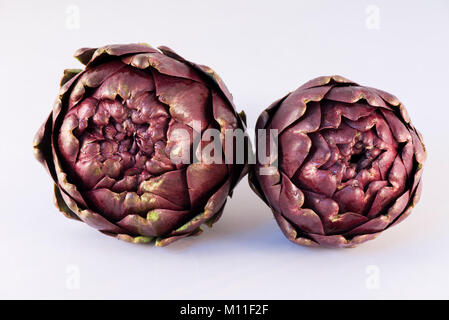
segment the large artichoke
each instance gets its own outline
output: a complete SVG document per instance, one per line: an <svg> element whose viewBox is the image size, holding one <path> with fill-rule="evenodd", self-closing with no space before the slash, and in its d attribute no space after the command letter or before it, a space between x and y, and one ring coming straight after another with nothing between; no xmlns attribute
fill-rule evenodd
<svg viewBox="0 0 449 320"><path fill-rule="evenodd" d="M258 162L250 172L249 180L253 189L270 207L278 224L287 238L297 244L336 247L351 247L376 237L379 233L407 217L419 199L422 184L421 177L426 154L421 135L412 125L405 108L395 96L380 90L361 86L340 76L332 76L313 79L270 106L260 115L255 130L266 129L267 135L259 135L257 146L266 148L268 153L267 161L261 161L258 150ZM273 137L277 132L279 152L276 152L276 141Z"/></svg>
<svg viewBox="0 0 449 320"><path fill-rule="evenodd" d="M104 233L125 240L138 243L154 241L161 246L183 237L198 234L203 223L211 224L219 218L228 196L247 170L246 162L234 164L206 161L202 158L200 146L208 145L207 141L201 140L201 134L207 129L218 129L222 134L225 130L246 129L242 120L236 112L230 94L221 80L210 68L186 61L167 47L153 48L145 44L113 45L97 48L84 48L77 51L75 57L86 66L84 70L65 70L60 91L52 112L37 134L34 143L35 155L47 169L54 181L55 204L66 217L81 220ZM225 135L221 134L220 138L226 157L229 150L224 150ZM194 143L199 137L201 142Z"/></svg>

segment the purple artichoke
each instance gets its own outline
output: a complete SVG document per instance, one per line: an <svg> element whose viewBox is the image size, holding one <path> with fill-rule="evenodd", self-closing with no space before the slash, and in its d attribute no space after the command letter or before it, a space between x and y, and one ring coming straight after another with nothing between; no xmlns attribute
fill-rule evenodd
<svg viewBox="0 0 449 320"><path fill-rule="evenodd" d="M270 106L260 115L255 130L266 129L277 133L278 144L268 133L256 143L259 149L262 145L268 152L267 160L263 161L258 153L257 163L250 172L249 179L251 187L271 208L276 220L286 237L294 243L313 246L318 245L330 247L351 247L374 238L384 230L406 218L419 199L422 185L421 179L426 153L421 134L413 127L405 108L395 96L380 90L361 86L340 76L315 78Z"/></svg>
<svg viewBox="0 0 449 320"><path fill-rule="evenodd" d="M74 56L85 65L85 70L66 70L61 81L61 88L52 112L37 134L34 143L35 156L46 168L53 179L56 206L67 217L80 220L106 234L135 243L144 243L154 241L156 245L162 246L180 238L200 233L202 223L212 224L221 216L226 200L238 182L247 173L247 163L213 162L200 150L209 143L200 138L207 129L214 129L221 133L227 130L245 130L245 125L235 110L230 93L219 77L210 68L187 61L166 47L153 48L144 44L131 44L79 49ZM225 158L231 150L224 148L226 138L224 134L220 136Z"/></svg>

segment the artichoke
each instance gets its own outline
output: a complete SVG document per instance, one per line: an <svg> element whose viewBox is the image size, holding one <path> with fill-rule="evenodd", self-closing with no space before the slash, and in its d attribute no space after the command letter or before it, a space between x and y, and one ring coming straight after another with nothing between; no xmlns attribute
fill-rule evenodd
<svg viewBox="0 0 449 320"><path fill-rule="evenodd" d="M209 129L216 129L220 134L219 143L226 158L233 149L225 149L225 130L239 130L245 133L245 124L235 110L231 96L223 82L210 68L187 61L167 47L154 48L143 43L79 49L74 56L85 65L84 70L65 70L58 97L48 118L37 133L34 143L35 156L45 167L54 181L55 205L65 216L82 221L104 233L134 243L155 242L159 247L184 237L200 233L202 224L212 225L221 216L226 200L238 182L247 173L247 160L240 163L213 161L202 153L209 142L202 139L202 134Z"/></svg>
<svg viewBox="0 0 449 320"><path fill-rule="evenodd" d="M384 230L406 218L419 200L422 186L421 178L426 154L421 135L413 126L404 106L395 96L380 90L362 86L340 76L314 78L268 107L258 118L256 130L264 129L274 133L258 135L257 147L268 150L268 156L262 159L258 152L257 162L249 172L249 181L252 188L271 209L278 224L287 238L296 244L331 247L352 247L374 238ZM272 137L277 133L277 141Z"/></svg>

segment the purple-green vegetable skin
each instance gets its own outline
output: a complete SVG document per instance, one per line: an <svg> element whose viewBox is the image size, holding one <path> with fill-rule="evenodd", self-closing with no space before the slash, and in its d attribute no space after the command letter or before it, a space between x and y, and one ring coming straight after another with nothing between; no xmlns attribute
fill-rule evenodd
<svg viewBox="0 0 449 320"><path fill-rule="evenodd" d="M378 236L381 232L405 219L419 200L422 186L421 178L426 155L425 149L421 135L413 126L404 106L395 96L380 90L362 86L340 76L332 76L313 79L270 106L260 115L255 129L277 129L279 152L264 163L258 162L250 172L249 179L251 187L270 207L276 220L286 237L294 243L311 246L340 247L352 247ZM267 135L267 148L269 152L273 140Z"/></svg>
<svg viewBox="0 0 449 320"><path fill-rule="evenodd" d="M75 57L86 66L84 70L65 70L60 91L52 112L37 134L34 143L35 155L48 171L54 182L55 205L67 217L80 220L106 234L135 243L153 242L159 246L166 245L180 238L201 233L201 224L211 225L221 217L226 200L238 182L247 172L247 163L235 164L198 162L194 163L174 163L168 155L186 151L196 155L194 140L206 129L214 128L221 132L225 130L246 129L242 119L236 112L231 95L222 81L210 68L187 61L167 47L154 48L145 44L111 45L99 48L84 48L77 51ZM192 124L200 123L200 128L196 130ZM223 134L221 144L225 145Z"/></svg>

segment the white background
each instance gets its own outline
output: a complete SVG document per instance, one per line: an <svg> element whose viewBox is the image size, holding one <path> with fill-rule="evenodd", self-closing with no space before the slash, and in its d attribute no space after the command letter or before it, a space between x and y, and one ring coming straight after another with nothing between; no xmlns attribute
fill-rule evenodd
<svg viewBox="0 0 449 320"><path fill-rule="evenodd" d="M0 1L0 89L1 184L0 219L0 298L59 298L236 299L245 298L288 299L331 298L449 298L449 187L449 107L448 103L449 1L233 1L55 1ZM198 237L179 241L165 248L129 244L103 235L84 224L66 219L52 204L52 182L32 153L32 141L34 134L49 112L58 90L58 83L64 68L81 67L71 55L80 47L129 42L144 42L171 47L190 60L211 66L221 75L233 94L239 110L245 109L251 128L262 109L308 80L321 75L340 74L359 83L388 91L399 97L407 107L414 124L423 134L429 156L425 165L423 197L409 218L372 241L353 249L314 249L296 246L284 238L267 207L251 192L245 178L237 188L220 221Z"/></svg>

